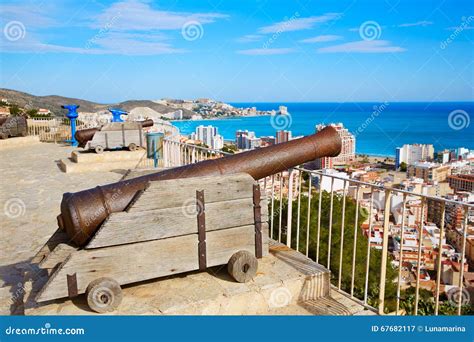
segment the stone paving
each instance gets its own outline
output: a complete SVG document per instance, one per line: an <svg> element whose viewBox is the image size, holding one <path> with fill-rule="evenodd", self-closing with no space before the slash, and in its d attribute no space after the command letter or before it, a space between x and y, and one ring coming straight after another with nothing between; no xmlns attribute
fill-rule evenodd
<svg viewBox="0 0 474 342"><path fill-rule="evenodd" d="M60 145L49 143L37 143L32 145L6 149L0 149L0 178L1 182L0 193L0 314L8 314L8 301L11 301L11 293L16 291L12 288L22 281L19 269L23 263L27 263L44 244L57 228L56 217L59 213L59 206L64 192L73 192L116 181L122 177L126 170L115 170L108 172L94 172L79 174L68 174L61 172L57 164L59 160L70 156L73 148L69 146Z"/></svg>
<svg viewBox="0 0 474 342"><path fill-rule="evenodd" d="M45 143L36 143L31 145L0 150L0 178L1 182L0 193L0 314L24 314L23 299L25 290L23 286L24 269L32 268L29 262L57 228L56 217L59 213L59 206L64 192L74 192L120 180L127 171L122 169L107 172L67 173L61 172L58 166L59 160L70 156L73 148L68 146ZM363 307L346 298L342 298L332 291L330 296L323 301L307 302L303 305L295 304L279 310L266 312L266 314L338 314L367 314ZM152 314L153 310L149 309L139 314Z"/></svg>

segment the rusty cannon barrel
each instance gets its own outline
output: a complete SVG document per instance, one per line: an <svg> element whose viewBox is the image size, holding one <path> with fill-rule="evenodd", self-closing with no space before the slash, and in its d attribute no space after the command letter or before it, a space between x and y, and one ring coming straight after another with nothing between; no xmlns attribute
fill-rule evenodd
<svg viewBox="0 0 474 342"><path fill-rule="evenodd" d="M93 128L89 128L76 131L75 136L75 137L78 142L78 146L81 147L85 147L87 142L93 139L94 136L96 132L100 130L101 127L95 127ZM148 120L140 121L136 121L140 123L141 123L142 127L151 127L155 124L154 123L152 119L146 119Z"/></svg>
<svg viewBox="0 0 474 342"><path fill-rule="evenodd" d="M80 246L84 245L110 213L124 211L138 191L145 189L148 182L152 181L194 177L231 174L242 172L247 173L257 180L319 158L337 156L341 149L341 140L336 130L329 126L315 134L272 146L232 155L217 159L208 160L151 174L74 193L64 193L61 205L61 213L58 217L59 227L65 230L73 242Z"/></svg>

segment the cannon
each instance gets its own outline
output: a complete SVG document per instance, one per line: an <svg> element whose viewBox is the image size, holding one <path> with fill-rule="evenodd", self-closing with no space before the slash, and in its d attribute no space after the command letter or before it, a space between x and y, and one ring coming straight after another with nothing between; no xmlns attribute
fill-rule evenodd
<svg viewBox="0 0 474 342"><path fill-rule="evenodd" d="M196 177L228 175L238 173L247 173L256 180L266 177L322 157L330 157L337 156L341 149L341 140L336 130L329 126L315 134L272 146L210 160L162 171L131 179L89 189L74 193L64 193L61 204L61 212L57 218L59 228L65 230L72 242L79 246L85 245L98 228L110 214L123 211L128 207L135 197L146 188L151 181Z"/></svg>
<svg viewBox="0 0 474 342"><path fill-rule="evenodd" d="M100 131L103 126L99 127L97 127L84 129L76 131L75 136L75 137L78 142L78 146L83 148L86 147L87 143L93 139L95 134ZM143 128L148 127L152 127L154 124L153 120L149 119L142 121L138 121L138 123L140 123Z"/></svg>
<svg viewBox="0 0 474 342"><path fill-rule="evenodd" d="M0 139L6 139L10 137L19 137L17 136L23 137L27 136L28 131L27 126L27 120L25 116L10 116L5 118L0 118Z"/></svg>

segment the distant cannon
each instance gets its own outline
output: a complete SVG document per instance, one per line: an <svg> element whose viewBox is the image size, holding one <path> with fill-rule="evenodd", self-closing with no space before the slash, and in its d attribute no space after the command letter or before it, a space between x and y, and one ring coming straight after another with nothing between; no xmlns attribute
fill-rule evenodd
<svg viewBox="0 0 474 342"><path fill-rule="evenodd" d="M208 160L151 174L74 193L64 193L61 205L61 213L58 217L58 226L65 230L73 242L80 246L84 245L94 233L102 222L112 213L124 211L134 198L138 192L144 190L150 181L232 174L243 172L248 174L257 180L322 157L330 157L337 156L341 150L341 140L336 130L329 126L317 133L306 137L271 146L228 156L218 159Z"/></svg>
<svg viewBox="0 0 474 342"><path fill-rule="evenodd" d="M105 124L104 126L79 130L76 132L75 137L78 142L79 146L85 148L88 142L92 140L97 132L101 132L102 128L107 129ZM153 120L149 119L135 122L137 125L140 124L142 128L148 127L152 127L154 124ZM119 124L112 124L115 125L121 125Z"/></svg>
<svg viewBox="0 0 474 342"><path fill-rule="evenodd" d="M27 136L28 131L27 126L27 120L25 116L8 116L10 117L0 118L0 139L6 139L10 137L19 137L17 136L23 137Z"/></svg>

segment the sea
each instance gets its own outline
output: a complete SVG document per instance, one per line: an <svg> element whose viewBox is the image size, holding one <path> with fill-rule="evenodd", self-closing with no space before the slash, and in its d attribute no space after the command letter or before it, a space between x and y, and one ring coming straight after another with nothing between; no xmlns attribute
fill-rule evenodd
<svg viewBox="0 0 474 342"><path fill-rule="evenodd" d="M308 135L314 133L317 124L341 123L356 137L356 153L377 156L394 156L396 147L413 143L433 144L436 150L453 149L462 147L474 150L474 123L470 120L474 113L474 102L416 102L340 103L306 103L229 103L235 107L241 108L254 107L261 111L277 110L280 105L287 106L289 114L287 117L270 115L216 119L173 121L183 134L191 134L198 125L211 125L216 127L225 140L234 140L236 131L241 130L254 131L257 137L264 136L275 136L277 130L283 129L290 130L293 136Z"/></svg>

